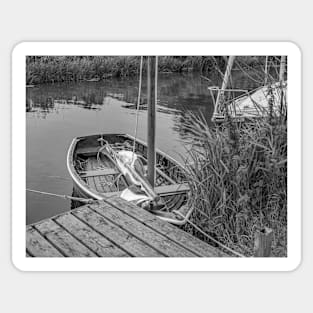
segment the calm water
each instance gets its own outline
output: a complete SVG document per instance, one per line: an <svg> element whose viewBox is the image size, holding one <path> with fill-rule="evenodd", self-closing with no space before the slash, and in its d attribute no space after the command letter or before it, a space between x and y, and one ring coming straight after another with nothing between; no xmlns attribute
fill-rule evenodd
<svg viewBox="0 0 313 313"><path fill-rule="evenodd" d="M66 166L66 156L69 145L74 137L107 132L134 134L136 111L126 106L137 103L138 83L137 79L125 80L112 79L107 81L46 85L33 88L27 88L27 161L27 188L59 194L72 195L72 184ZM157 111L157 134L156 139L157 147L177 159L184 153L184 137L180 130L181 118L188 109L197 112L201 111L209 122L213 112L213 103L209 92L207 88L209 83L197 75L187 75L165 74L160 76L158 87L159 99ZM27 192L27 224L61 213L70 209L70 201L54 197L35 194ZM139 113L138 138L146 140L146 110ZM250 89L255 88L255 83L237 74L234 87ZM220 85L220 80L213 75L211 85ZM143 84L143 93L141 102L145 104L145 84Z"/></svg>

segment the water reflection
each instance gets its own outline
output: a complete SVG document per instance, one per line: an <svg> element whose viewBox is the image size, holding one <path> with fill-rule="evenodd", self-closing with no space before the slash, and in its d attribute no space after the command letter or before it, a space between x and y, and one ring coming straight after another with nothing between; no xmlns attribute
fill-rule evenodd
<svg viewBox="0 0 313 313"><path fill-rule="evenodd" d="M27 130L26 168L27 174L27 187L31 189L70 195L73 187L66 168L66 160L67 150L74 137L105 132L134 134L136 120L135 111L138 93L138 78L130 79L111 79L97 82L67 83L39 86L32 88L27 88L26 106ZM207 85L220 85L221 81L219 75L213 75L209 77L209 81L197 75L187 74L183 75L171 74L159 75L158 88L157 119L156 123L157 131L157 147L177 159L185 152L183 145L186 130L181 126L187 111L192 111L198 115L200 111L209 124L210 122L214 107ZM44 218L50 217L70 209L70 204L63 199L27 194L27 223L32 223ZM147 119L145 110L140 110L139 117L138 137L146 141ZM234 81L236 88L255 89L255 83L239 76ZM143 109L146 104L146 83L144 78L140 102ZM64 180L53 178L57 176L70 179Z"/></svg>
<svg viewBox="0 0 313 313"><path fill-rule="evenodd" d="M36 117L41 118L46 118L49 113L56 113L59 109L63 109L68 105L72 105L89 110L99 110L113 99L119 100L122 107L131 110L135 110L137 105L138 89L138 82L136 77L129 79L111 79L103 81L99 81L74 83L63 83L51 85L45 85L34 88L27 88L26 109L28 113L37 113ZM207 86L220 86L222 81L221 75L214 71L210 76L203 79L199 74L160 74L158 82L158 102L157 111L163 113L172 115L174 124L173 128L184 136L180 126L186 111L201 112L209 124L211 123L211 118L213 111L213 100ZM234 71L232 82L233 88L250 90L255 88L259 83L251 77L250 78L238 71ZM140 110L147 110L146 80L143 80L140 102Z"/></svg>

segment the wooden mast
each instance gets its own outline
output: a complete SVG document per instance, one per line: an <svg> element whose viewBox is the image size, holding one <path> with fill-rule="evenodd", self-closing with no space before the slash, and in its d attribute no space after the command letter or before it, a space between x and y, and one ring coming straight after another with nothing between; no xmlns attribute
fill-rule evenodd
<svg viewBox="0 0 313 313"><path fill-rule="evenodd" d="M156 88L155 90L156 80L156 76L155 74L157 70L156 65L156 56L147 56L147 95L148 117L148 121L147 140L148 146L147 155L148 165L147 178L152 187L156 186L155 185L155 161L156 157L155 148L155 125L156 127L155 121L156 115L155 98Z"/></svg>

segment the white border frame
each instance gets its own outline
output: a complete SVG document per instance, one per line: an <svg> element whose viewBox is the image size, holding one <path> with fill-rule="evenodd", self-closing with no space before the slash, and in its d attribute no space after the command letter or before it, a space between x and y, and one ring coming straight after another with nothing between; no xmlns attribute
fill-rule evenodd
<svg viewBox="0 0 313 313"><path fill-rule="evenodd" d="M12 52L12 261L16 268L23 271L290 271L295 269L300 265L301 259L301 137L301 52L298 46L290 42L24 42L17 45ZM25 124L26 116L25 109L26 97L25 86L26 68L25 55L288 55L288 207L288 257L284 258L29 258L25 257L26 245L26 199L25 195L26 181L26 131Z"/></svg>

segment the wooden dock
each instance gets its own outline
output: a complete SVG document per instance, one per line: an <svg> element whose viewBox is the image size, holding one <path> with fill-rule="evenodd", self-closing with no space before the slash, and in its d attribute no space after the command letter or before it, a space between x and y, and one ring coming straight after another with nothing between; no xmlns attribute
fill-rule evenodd
<svg viewBox="0 0 313 313"><path fill-rule="evenodd" d="M154 215L138 207L119 198L112 198L106 202L102 201L95 204L85 205L70 211L28 226L26 232L26 256L31 257L218 257L229 256L218 249L196 238L175 226L159 219Z"/></svg>

